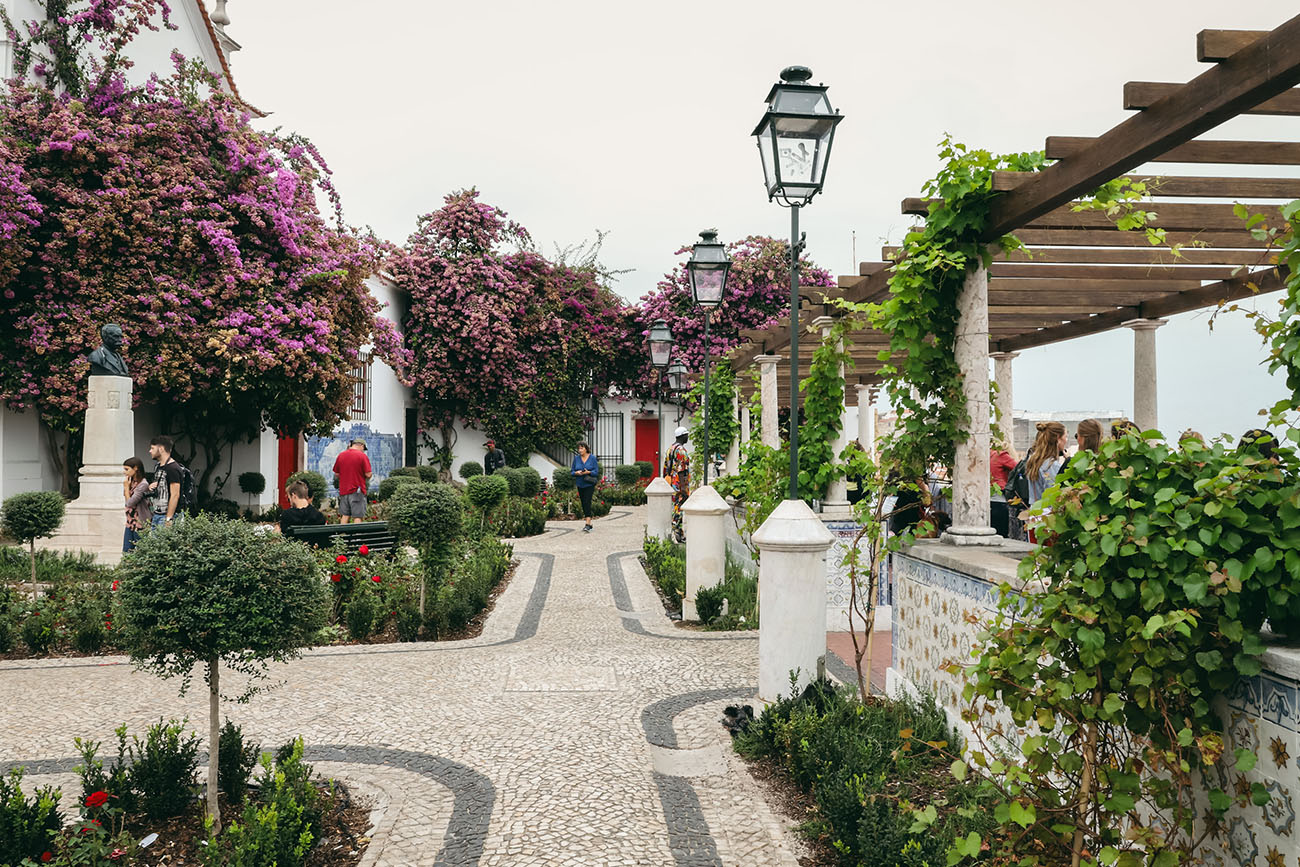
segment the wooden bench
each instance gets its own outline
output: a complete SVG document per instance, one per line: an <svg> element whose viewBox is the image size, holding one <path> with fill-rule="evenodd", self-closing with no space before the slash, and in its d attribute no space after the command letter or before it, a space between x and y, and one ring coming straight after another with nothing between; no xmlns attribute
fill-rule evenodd
<svg viewBox="0 0 1300 867"><path fill-rule="evenodd" d="M397 538L389 529L386 520L343 524L329 524L313 526L297 526L289 528L290 536L318 548L330 547L337 539L342 538L347 552L356 554L361 545L366 545L371 553L386 554L398 548L400 544Z"/></svg>

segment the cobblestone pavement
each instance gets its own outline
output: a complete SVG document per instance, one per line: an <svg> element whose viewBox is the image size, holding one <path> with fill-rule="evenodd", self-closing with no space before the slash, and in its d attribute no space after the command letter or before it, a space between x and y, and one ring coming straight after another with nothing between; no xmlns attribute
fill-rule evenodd
<svg viewBox="0 0 1300 867"><path fill-rule="evenodd" d="M272 671L282 686L245 704L225 703L222 710L260 744L273 747L301 733L321 771L346 780L377 803L366 865L795 865L799 846L784 821L772 815L718 723L722 706L751 695L757 679L757 633L684 634L672 626L638 561L645 509L619 508L587 535L574 523L551 524L547 534L514 543L521 567L478 638L457 642L323 648ZM195 729L206 728L206 696L176 697L177 684L135 671L120 657L98 659L0 663L0 765L27 764L32 782L68 784L75 735L114 743L113 728L124 722L135 732L161 717L188 716Z"/></svg>

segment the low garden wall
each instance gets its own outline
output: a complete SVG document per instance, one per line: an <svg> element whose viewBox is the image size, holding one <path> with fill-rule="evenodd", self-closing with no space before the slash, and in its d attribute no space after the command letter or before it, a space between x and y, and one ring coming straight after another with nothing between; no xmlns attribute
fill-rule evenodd
<svg viewBox="0 0 1300 867"><path fill-rule="evenodd" d="M892 629L893 665L888 672L887 689L891 694L916 691L932 694L954 724L960 725L962 677L942 670L948 662L971 663L978 632L996 611L1000 583L1021 587L1015 568L1030 546L1020 543L1006 543L1002 548L962 548L924 540L891 557L893 590ZM1229 792L1248 791L1252 783L1260 783L1272 798L1266 806L1232 806L1217 834L1212 833L1202 854L1207 865L1300 865L1300 829L1296 821L1295 797L1300 790L1300 646L1271 646L1262 657L1264 670L1256 676L1242 679L1216 703L1224 722L1227 754L1244 747L1259 757L1253 769L1243 774L1216 765L1213 784Z"/></svg>

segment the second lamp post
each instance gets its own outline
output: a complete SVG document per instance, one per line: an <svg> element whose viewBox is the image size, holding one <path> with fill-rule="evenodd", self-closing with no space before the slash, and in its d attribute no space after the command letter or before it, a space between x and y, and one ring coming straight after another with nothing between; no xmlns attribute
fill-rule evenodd
<svg viewBox="0 0 1300 867"><path fill-rule="evenodd" d="M712 455L709 439L709 379L710 359L709 328L711 313L721 303L731 262L723 244L717 241L717 231L711 229L700 232L700 241L695 244L687 269L694 302L704 310L704 444L704 454L703 484L707 486Z"/></svg>

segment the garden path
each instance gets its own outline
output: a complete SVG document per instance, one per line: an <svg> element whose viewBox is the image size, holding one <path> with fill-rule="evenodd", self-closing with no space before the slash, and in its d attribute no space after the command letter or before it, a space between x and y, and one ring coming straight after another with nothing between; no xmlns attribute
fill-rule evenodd
<svg viewBox="0 0 1300 867"><path fill-rule="evenodd" d="M222 710L263 746L277 745L301 733L321 771L345 779L377 802L367 865L795 865L798 846L784 822L770 812L719 724L722 706L752 696L757 676L757 633L693 633L674 628L638 561L645 507L617 509L586 535L577 523L552 523L544 535L514 543L520 567L479 637L467 641L318 649L273 671L282 686L245 704L226 703ZM69 782L75 735L114 742L112 729L124 721L136 733L160 717L186 717L203 729L207 702L203 695L176 696L176 684L133 671L121 656L98 659L0 663L0 765L27 764L33 782Z"/></svg>

